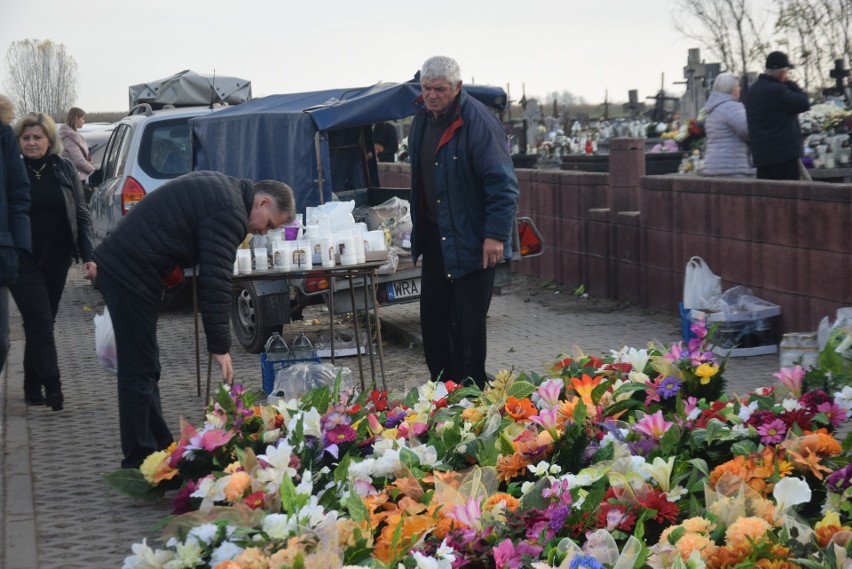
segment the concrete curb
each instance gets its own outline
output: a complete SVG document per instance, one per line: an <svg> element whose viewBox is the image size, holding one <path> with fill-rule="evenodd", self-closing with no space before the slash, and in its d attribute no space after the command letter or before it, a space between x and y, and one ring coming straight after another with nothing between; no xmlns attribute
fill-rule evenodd
<svg viewBox="0 0 852 569"><path fill-rule="evenodd" d="M23 363L24 343L20 322L12 317L10 323L12 340L6 366L0 382L0 398L4 403L0 408L0 424L3 428L2 456L0 460L0 492L4 522L2 543L4 567L20 569L39 568L36 522L29 436L27 421L27 409L23 394Z"/></svg>

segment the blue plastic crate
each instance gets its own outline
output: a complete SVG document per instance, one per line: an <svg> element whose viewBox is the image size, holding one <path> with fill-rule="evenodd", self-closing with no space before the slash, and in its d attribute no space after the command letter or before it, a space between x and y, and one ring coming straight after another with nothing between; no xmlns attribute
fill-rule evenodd
<svg viewBox="0 0 852 569"><path fill-rule="evenodd" d="M691 309L684 308L682 301L679 305L679 309L681 320L681 334L684 341L687 342L697 336L691 331L692 320L690 319L691 313Z"/></svg>
<svg viewBox="0 0 852 569"><path fill-rule="evenodd" d="M260 357L262 372L262 386L264 391L267 395L271 394L274 385L277 372L298 363L312 362L316 363L320 363L320 357L312 358L277 360L267 359L267 352L261 352Z"/></svg>

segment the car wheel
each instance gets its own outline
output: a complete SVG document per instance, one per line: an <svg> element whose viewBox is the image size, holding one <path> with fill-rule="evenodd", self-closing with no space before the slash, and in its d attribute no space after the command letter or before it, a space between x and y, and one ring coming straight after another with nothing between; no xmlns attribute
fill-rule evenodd
<svg viewBox="0 0 852 569"><path fill-rule="evenodd" d="M274 313L266 304L270 302L277 302L276 295L266 296L257 296L253 283L247 282L233 292L231 310L231 318L238 342L250 353L259 353L264 351L266 341L273 332L282 332L282 324L269 324L268 315Z"/></svg>

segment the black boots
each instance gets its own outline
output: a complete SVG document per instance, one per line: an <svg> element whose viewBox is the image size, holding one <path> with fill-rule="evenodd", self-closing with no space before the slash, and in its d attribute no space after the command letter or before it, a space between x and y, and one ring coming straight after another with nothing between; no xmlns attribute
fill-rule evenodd
<svg viewBox="0 0 852 569"><path fill-rule="evenodd" d="M35 382L29 379L25 379L24 383L25 399L27 406L41 406L46 404L46 400L43 394L41 385L36 385Z"/></svg>
<svg viewBox="0 0 852 569"><path fill-rule="evenodd" d="M29 406L38 406L47 405L54 411L61 411L64 407L64 396L61 389L61 384L57 381L49 386L45 386L43 394L41 385L37 385L34 381L25 379L24 386L26 404Z"/></svg>

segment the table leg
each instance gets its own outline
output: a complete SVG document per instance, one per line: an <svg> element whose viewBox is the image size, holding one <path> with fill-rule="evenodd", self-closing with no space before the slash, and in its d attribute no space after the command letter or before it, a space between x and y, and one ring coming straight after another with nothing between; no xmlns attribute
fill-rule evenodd
<svg viewBox="0 0 852 569"><path fill-rule="evenodd" d="M376 328L377 341L380 370L382 382L382 389L386 391L387 389L383 359L383 347L380 316L379 311L379 304L377 299L375 279L376 275L374 271L370 275L371 286L370 287L372 294L373 300L374 320Z"/></svg>
<svg viewBox="0 0 852 569"><path fill-rule="evenodd" d="M368 342L367 349L370 357L371 375L371 389L376 388L376 367L374 355L373 340L373 336L370 313L370 301L368 297L368 287L372 285L372 281L368 279L368 275L364 274L362 278L364 302L365 302L365 322L366 320Z"/></svg>
<svg viewBox="0 0 852 569"><path fill-rule="evenodd" d="M360 346L360 328L358 320L358 314L354 289L354 277L350 274L348 279L349 281L349 285L350 297L352 305L352 312L355 340L356 350L358 361L361 389L363 393L365 389L363 362Z"/></svg>

